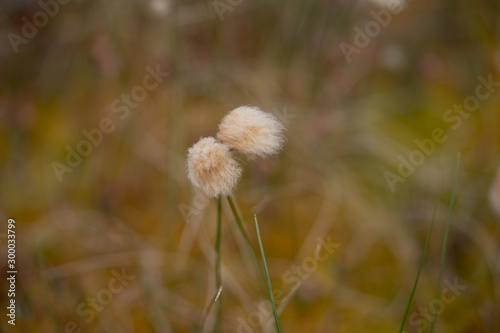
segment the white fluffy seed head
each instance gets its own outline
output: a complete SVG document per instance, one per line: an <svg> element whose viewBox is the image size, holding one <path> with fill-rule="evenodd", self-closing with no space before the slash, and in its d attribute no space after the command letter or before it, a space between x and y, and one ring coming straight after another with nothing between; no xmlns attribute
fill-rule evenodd
<svg viewBox="0 0 500 333"><path fill-rule="evenodd" d="M489 192L489 201L492 208L495 213L500 217L500 167L497 172L496 176L492 185Z"/></svg>
<svg viewBox="0 0 500 333"><path fill-rule="evenodd" d="M285 139L283 135L284 125L272 114L264 112L257 107L247 106L242 106L235 109L225 116L219 126L219 131L216 137L225 144L240 151L251 158L260 157L264 157L278 153L282 148Z"/></svg>
<svg viewBox="0 0 500 333"><path fill-rule="evenodd" d="M230 195L232 191L236 186L242 174L242 169L233 158L229 147L219 142L215 139L211 137L202 138L188 150L187 166L188 178L192 184L200 189L209 196L216 197L220 195Z"/></svg>

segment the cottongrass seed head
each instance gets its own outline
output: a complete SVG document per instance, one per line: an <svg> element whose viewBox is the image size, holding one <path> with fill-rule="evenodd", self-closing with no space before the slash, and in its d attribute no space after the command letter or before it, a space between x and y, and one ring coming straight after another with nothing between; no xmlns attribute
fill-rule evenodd
<svg viewBox="0 0 500 333"><path fill-rule="evenodd" d="M188 154L187 165L188 177L192 184L200 189L209 196L216 197L220 195L230 195L232 191L236 186L242 174L242 169L233 158L229 147L219 142L213 137L202 138L188 150Z"/></svg>
<svg viewBox="0 0 500 333"><path fill-rule="evenodd" d="M276 154L281 150L285 139L283 133L285 127L274 115L263 111L256 107L250 106L242 106L235 109L225 116L219 126L219 131L216 136L220 141L229 146L240 151L252 159L256 157L264 157Z"/></svg>

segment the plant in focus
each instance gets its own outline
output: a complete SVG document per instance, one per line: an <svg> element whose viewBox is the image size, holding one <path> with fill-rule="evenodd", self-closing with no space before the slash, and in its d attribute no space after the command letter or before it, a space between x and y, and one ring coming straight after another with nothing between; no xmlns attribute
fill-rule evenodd
<svg viewBox="0 0 500 333"><path fill-rule="evenodd" d="M233 214L240 230L256 258L255 253L232 200L231 195L241 178L242 168L234 158L232 154L233 149L239 151L250 159L263 158L279 153L282 149L285 138L283 134L285 127L274 115L263 111L256 107L250 106L241 106L228 113L221 121L216 138L210 137L202 138L188 150L187 165L188 178L193 185L201 190L208 196L217 198L217 220L215 250L216 254L215 266L216 288L220 293L222 287L220 271L221 205L221 197L226 195ZM277 329L280 333L279 323L271 290L268 272L257 224L256 225L260 247L274 312ZM217 296L218 301L216 305L216 323L215 331L221 332L221 300Z"/></svg>

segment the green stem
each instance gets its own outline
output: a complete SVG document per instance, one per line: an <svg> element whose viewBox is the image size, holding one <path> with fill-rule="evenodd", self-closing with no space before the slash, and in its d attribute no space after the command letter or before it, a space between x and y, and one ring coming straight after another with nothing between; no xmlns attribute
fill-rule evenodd
<svg viewBox="0 0 500 333"><path fill-rule="evenodd" d="M222 290L222 286L216 293L209 303L202 316L202 318L199 325L200 331L201 332L203 332L208 315L210 312L215 302L217 302L220 297Z"/></svg>
<svg viewBox="0 0 500 333"><path fill-rule="evenodd" d="M256 215L254 214L255 223L257 234L260 250L263 262L266 277L268 286L269 293L273 309L273 310L276 326L278 333L281 333L275 303L271 284L268 270L263 247Z"/></svg>
<svg viewBox="0 0 500 333"><path fill-rule="evenodd" d="M437 205L438 203L436 202L433 213L430 227L428 231L427 237L424 248L423 253L421 258L413 288L409 299L399 332L403 332L403 331L405 324L412 302L418 284L421 271L423 264L427 251L431 236L435 220L436 213L437 209Z"/></svg>
<svg viewBox="0 0 500 333"><path fill-rule="evenodd" d="M253 256L254 260L257 270L260 275L258 281L262 281L261 278L263 275L263 273L259 264L258 258L256 253L244 228L240 217L237 211L234 203L230 195L227 198L232 212L235 218L236 223L246 242L250 249ZM265 290L265 286L266 285L262 284L263 289Z"/></svg>
<svg viewBox="0 0 500 333"><path fill-rule="evenodd" d="M215 247L216 255L215 266L216 290L220 290L221 284L221 259L220 255L221 239L221 211L222 209L221 196L218 196L217 209L217 218L216 241ZM222 332L221 311L221 299L219 298L216 304L216 315L215 332Z"/></svg>
<svg viewBox="0 0 500 333"><path fill-rule="evenodd" d="M458 181L458 178L460 163L461 156L459 152L457 159L453 184L451 196L449 204L448 214L447 217L445 233L442 250L441 265L439 277L438 286L436 297L436 299L440 299L442 281L443 277L446 258L447 246L449 232L449 228L451 223L451 218L455 199L456 185ZM433 320L431 326L430 333L434 332L435 325L437 316L437 309L434 309L433 314Z"/></svg>
<svg viewBox="0 0 500 333"><path fill-rule="evenodd" d="M253 249L251 243L247 234L243 226L240 218L237 212L236 208L232 199L231 196L227 196L227 198L234 216L237 224L242 234L246 241L252 249L253 252Z"/></svg>

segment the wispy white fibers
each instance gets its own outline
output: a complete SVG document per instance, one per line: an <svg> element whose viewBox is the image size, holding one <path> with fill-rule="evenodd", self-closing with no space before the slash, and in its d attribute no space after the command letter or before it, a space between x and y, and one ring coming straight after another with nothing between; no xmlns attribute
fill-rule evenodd
<svg viewBox="0 0 500 333"><path fill-rule="evenodd" d="M243 170L233 158L229 147L219 142L211 136L206 138L202 138L192 147L188 151L187 167L188 177L192 184L204 191L209 196L216 197L220 195L230 195L240 179Z"/></svg>
<svg viewBox="0 0 500 333"><path fill-rule="evenodd" d="M232 156L232 149L237 150L251 158L264 157L275 154L281 151L285 138L283 134L285 127L273 114L264 112L257 107L241 106L228 113L221 121L216 139L212 137L202 138L188 150L187 166L188 178L194 186L198 187L209 196L229 196L237 185L242 173L242 169Z"/></svg>
<svg viewBox="0 0 500 333"><path fill-rule="evenodd" d="M264 157L276 154L281 150L284 142L283 132L285 127L273 114L265 112L256 107L248 106L242 106L235 109L225 116L219 126L219 130L217 137L220 141L229 146L240 151L252 159L256 157Z"/></svg>

